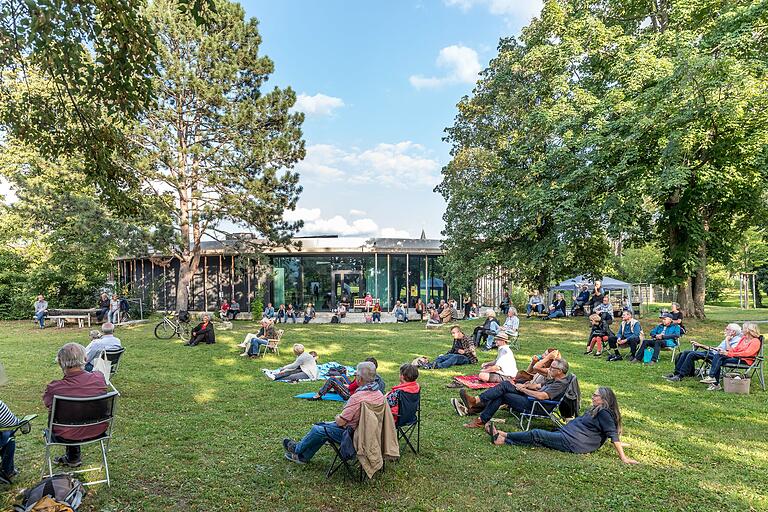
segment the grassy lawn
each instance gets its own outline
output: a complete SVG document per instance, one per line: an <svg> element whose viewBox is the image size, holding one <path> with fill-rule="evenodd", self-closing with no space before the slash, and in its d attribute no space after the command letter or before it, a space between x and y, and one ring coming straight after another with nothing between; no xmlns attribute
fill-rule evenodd
<svg viewBox="0 0 768 512"><path fill-rule="evenodd" d="M581 383L584 407L597 384L615 389L624 415L627 455L640 461L640 466L623 466L609 444L591 455L572 455L547 450L492 446L483 432L463 428L464 419L456 416L448 401L458 393L445 387L456 369L421 372L423 410L422 453L417 457L404 450L401 462L388 464L386 471L363 485L344 482L340 475L326 482L324 472L333 452L324 447L306 467L283 460L282 437L300 438L313 422L332 419L340 408L340 403L299 401L291 396L319 388L319 383L281 384L267 380L259 369L278 367L291 361L290 344L298 341L319 352L322 362L336 361L352 365L368 356L376 356L388 387L397 383L398 365L421 355L435 356L450 347L448 331L426 331L422 325L287 325L284 354L256 361L240 358L236 345L255 324L238 322L234 331L219 332L217 345L188 348L179 341L159 341L152 336L153 324L122 328L116 333L128 349L114 382L122 394L110 456L113 487L94 486L80 510L89 511L418 510L693 510L768 510L768 393L760 391L755 378L749 397L708 391L693 378L673 385L660 377L671 370L670 353L665 351L656 367L609 362L582 355L587 328L585 318L546 322L522 319L518 365L524 368L528 359L548 346L559 346ZM16 460L21 472L13 492L39 480L44 450L39 434L47 415L40 398L47 382L62 375L53 360L57 349L66 341L87 342L87 329L34 330L31 322L0 322L0 356L11 382L0 390L0 397L18 414L39 413L32 435L18 436ZM744 313L732 308L713 308L710 321L687 322L689 337L719 343L725 320L768 318L766 311ZM84 463L97 461L97 448L84 448ZM3 510L12 502L12 491L0 497ZM641 320L647 334L653 318ZM476 372L477 367L459 367L462 373Z"/></svg>

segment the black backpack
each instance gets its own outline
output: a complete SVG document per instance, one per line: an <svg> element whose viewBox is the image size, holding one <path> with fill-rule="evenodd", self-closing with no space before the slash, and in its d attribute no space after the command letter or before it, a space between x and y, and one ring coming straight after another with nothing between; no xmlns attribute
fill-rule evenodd
<svg viewBox="0 0 768 512"><path fill-rule="evenodd" d="M189 322L190 318L190 315L188 311L184 310L183 310L178 313L178 317L179 321L184 323Z"/></svg>
<svg viewBox="0 0 768 512"><path fill-rule="evenodd" d="M26 512L32 509L37 502L45 496L49 496L58 502L65 503L75 510L79 507L87 491L81 482L75 478L70 474L57 474L50 477L46 477L36 485L28 489L23 492L21 504L14 506L14 512Z"/></svg>

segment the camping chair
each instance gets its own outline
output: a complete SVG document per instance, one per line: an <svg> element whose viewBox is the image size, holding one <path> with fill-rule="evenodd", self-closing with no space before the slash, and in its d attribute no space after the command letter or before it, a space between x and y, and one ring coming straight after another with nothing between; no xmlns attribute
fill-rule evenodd
<svg viewBox="0 0 768 512"><path fill-rule="evenodd" d="M530 430L531 423L533 419L549 419L559 428L563 426L571 419L578 416L580 405L576 397L580 397L580 390L578 380L572 373L566 390L558 400L538 400L529 396L528 398L532 405L529 411L521 413L509 410L513 416L519 420L520 428L526 431ZM572 414L565 415L563 412L563 402L566 400L577 402Z"/></svg>
<svg viewBox="0 0 768 512"><path fill-rule="evenodd" d="M364 474L362 466L357 461L356 455L349 457L345 457L342 453L341 444L337 442L328 434L327 427L325 427L326 435L326 442L334 451L335 455L333 460L326 471L326 478L330 479L342 466L345 470L345 479L348 478L353 481L356 479L361 482L364 481ZM350 436L354 436L354 431L351 431ZM357 471L355 471L355 465L357 465Z"/></svg>
<svg viewBox="0 0 768 512"><path fill-rule="evenodd" d="M268 351L271 351L275 353L279 356L279 344L284 332L283 328L279 330L277 330L275 339L268 339L268 343L265 345L259 345L257 355L261 356L265 356Z"/></svg>
<svg viewBox="0 0 768 512"><path fill-rule="evenodd" d="M125 347L116 350L104 352L107 360L111 362L110 376L114 376L118 371L121 357L125 351Z"/></svg>
<svg viewBox="0 0 768 512"><path fill-rule="evenodd" d="M101 446L102 458L102 465L98 467L75 471L71 473L80 473L104 470L105 474L105 479L84 484L85 485L92 485L105 482L110 486L110 480L107 457L116 408L116 400L119 394L116 390L99 396L79 398L54 395L49 417L48 428L44 432L45 454L48 470L48 477L53 475L51 451L51 446L82 446L98 442ZM63 441L55 437L53 433L55 427L73 427L94 426L96 425L105 425L106 429L104 433L94 438L78 441Z"/></svg>
<svg viewBox="0 0 768 512"><path fill-rule="evenodd" d="M399 409L397 421L395 425L397 430L398 440L404 439L407 445L414 454L418 455L420 448L420 415L421 411L420 402L420 393L408 393L401 390L399 393ZM411 442L415 430L416 438L416 446Z"/></svg>
<svg viewBox="0 0 768 512"><path fill-rule="evenodd" d="M764 338L761 334L759 338L760 342L760 348L758 354L756 355L752 364L748 365L742 362L736 363L724 363L721 368L724 370L729 370L729 373L738 373L742 378L749 379L757 373L760 384L763 391L766 390L763 368L764 358ZM726 372L721 372L721 380L725 373Z"/></svg>
<svg viewBox="0 0 768 512"><path fill-rule="evenodd" d="M676 359L676 355L681 345L683 335L679 336L680 337L664 340L665 344L661 347L661 351L672 351L672 362L674 363ZM671 341L672 345L669 345Z"/></svg>

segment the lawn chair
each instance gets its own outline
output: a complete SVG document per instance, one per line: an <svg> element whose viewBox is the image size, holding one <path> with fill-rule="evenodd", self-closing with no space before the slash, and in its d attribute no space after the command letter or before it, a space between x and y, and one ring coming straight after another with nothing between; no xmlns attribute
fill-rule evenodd
<svg viewBox="0 0 768 512"><path fill-rule="evenodd" d="M356 480L360 482L364 481L364 474L362 466L358 462L355 453L351 455L342 451L341 444L337 442L328 434L327 427L325 427L326 435L326 442L334 451L335 455L333 460L326 471L326 478L330 479L342 466L345 470L345 479ZM354 434L354 430L350 429L350 441ZM357 466L356 471L354 466Z"/></svg>
<svg viewBox="0 0 768 512"><path fill-rule="evenodd" d="M538 400L529 396L528 399L532 404L531 409L527 412L519 413L521 412L510 411L511 415L519 420L520 428L526 431L530 430L531 423L533 419L549 419L559 428L565 425L567 421L577 416L580 409L580 388L577 377L571 373L567 388L564 394L557 400ZM567 403L572 406L566 406Z"/></svg>
<svg viewBox="0 0 768 512"><path fill-rule="evenodd" d="M735 373L741 375L742 378L746 379L750 379L757 373L760 384L763 391L766 390L763 368L764 358L764 336L759 336L760 348L758 353L755 357L754 361L750 366L742 362L736 363L724 363L721 368L730 372L728 373ZM725 375L726 371L721 371L721 379Z"/></svg>
<svg viewBox="0 0 768 512"><path fill-rule="evenodd" d="M125 347L115 350L109 351L105 351L106 358L111 364L110 372L110 376L114 376L118 371L121 357L125 351Z"/></svg>
<svg viewBox="0 0 768 512"><path fill-rule="evenodd" d="M395 424L399 441L404 439L407 445L414 454L418 455L420 448L420 415L421 411L420 402L420 393L409 393L401 390L399 393L399 401L398 418ZM415 430L415 448L412 439Z"/></svg>
<svg viewBox="0 0 768 512"><path fill-rule="evenodd" d="M261 356L265 356L268 351L275 352L279 357L279 344L284 332L283 328L279 330L277 330L275 339L268 339L268 343L265 345L259 345L257 355Z"/></svg>
<svg viewBox="0 0 768 512"><path fill-rule="evenodd" d="M681 345L683 334L679 337L665 340L662 340L666 343L661 347L661 351L672 351L672 362L674 363L676 359L676 355Z"/></svg>
<svg viewBox="0 0 768 512"><path fill-rule="evenodd" d="M48 477L53 475L51 451L51 446L82 446L95 443L100 443L102 455L102 465L98 467L75 471L71 473L80 473L104 470L106 479L90 482L83 485L92 485L102 483L111 484L110 480L107 457L116 408L116 400L119 394L116 390L99 396L79 398L54 395L49 418L48 428L44 432L45 454L48 470ZM57 440L53 433L55 427L73 427L94 426L97 425L106 425L106 431L97 437L81 441L67 441Z"/></svg>

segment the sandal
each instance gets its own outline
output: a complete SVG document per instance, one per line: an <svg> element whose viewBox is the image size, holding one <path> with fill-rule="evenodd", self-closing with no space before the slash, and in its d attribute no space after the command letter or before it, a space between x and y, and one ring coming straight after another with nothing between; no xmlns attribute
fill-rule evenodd
<svg viewBox="0 0 768 512"><path fill-rule="evenodd" d="M495 426L492 421L489 421L485 426L484 430L489 434L491 441L491 443L495 445L495 442L499 435L498 429Z"/></svg>

